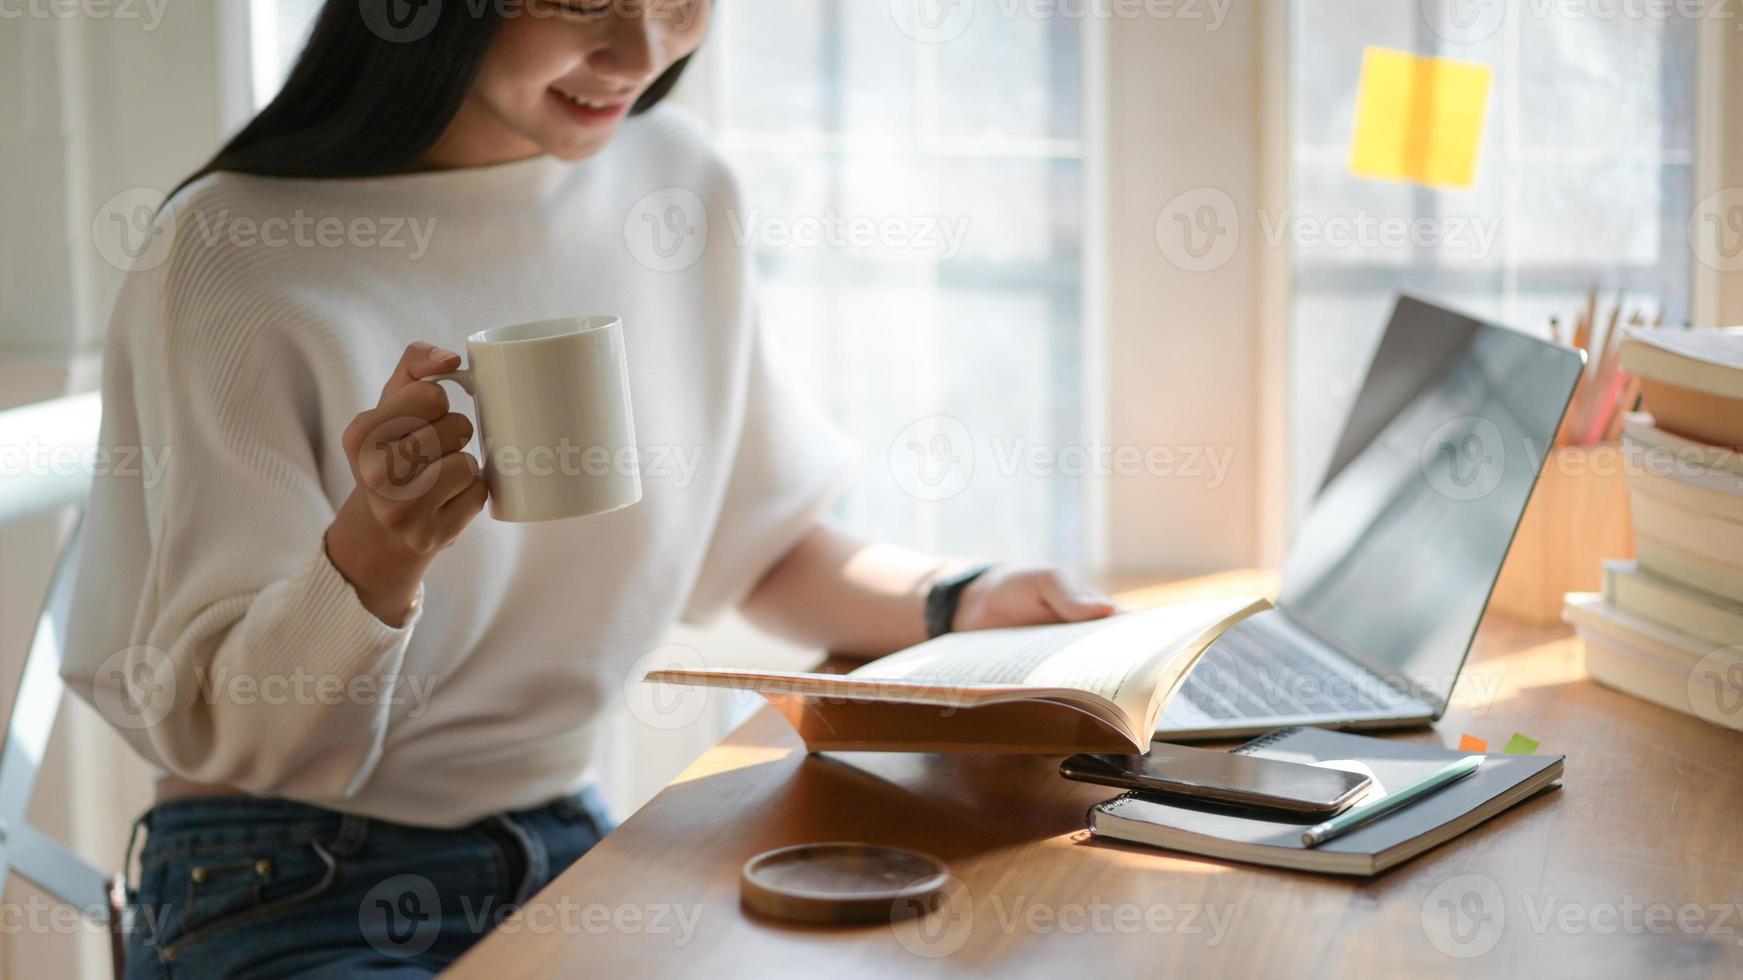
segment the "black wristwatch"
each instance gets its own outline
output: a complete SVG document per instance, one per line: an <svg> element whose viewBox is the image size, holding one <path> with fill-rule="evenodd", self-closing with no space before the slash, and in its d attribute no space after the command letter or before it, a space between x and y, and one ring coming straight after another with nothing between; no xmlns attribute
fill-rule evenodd
<svg viewBox="0 0 1743 980"><path fill-rule="evenodd" d="M936 638L952 631L954 619L964 588L991 569L992 565L980 565L941 580L932 586L926 598L924 616L928 638Z"/></svg>

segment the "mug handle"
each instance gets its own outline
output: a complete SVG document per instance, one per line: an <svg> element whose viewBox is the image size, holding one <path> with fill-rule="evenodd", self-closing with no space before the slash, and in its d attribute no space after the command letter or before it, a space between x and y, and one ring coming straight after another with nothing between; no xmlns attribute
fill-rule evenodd
<svg viewBox="0 0 1743 980"><path fill-rule="evenodd" d="M437 382L452 382L457 384L470 396L475 397L472 369L468 367L463 367L459 371L427 376L419 380Z"/></svg>

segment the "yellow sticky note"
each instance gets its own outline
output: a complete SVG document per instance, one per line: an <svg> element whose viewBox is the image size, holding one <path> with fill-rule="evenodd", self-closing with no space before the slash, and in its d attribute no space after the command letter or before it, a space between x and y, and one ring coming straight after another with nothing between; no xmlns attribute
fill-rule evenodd
<svg viewBox="0 0 1743 980"><path fill-rule="evenodd" d="M1421 57L1402 51L1369 46L1365 49L1349 163L1351 173L1361 177L1413 181L1433 187L1466 188L1473 183L1493 73L1487 64L1437 57Z"/></svg>

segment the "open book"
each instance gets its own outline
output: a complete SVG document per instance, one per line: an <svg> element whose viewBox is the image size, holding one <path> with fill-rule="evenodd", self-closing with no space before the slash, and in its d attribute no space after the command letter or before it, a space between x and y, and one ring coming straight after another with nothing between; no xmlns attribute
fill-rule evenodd
<svg viewBox="0 0 1743 980"><path fill-rule="evenodd" d="M810 750L941 751L1071 754L1079 752L1145 753L1160 715L1202 652L1230 625L1271 605L1264 599L1192 601L1091 622L952 633L871 662L845 675L714 668L653 670L645 681L749 690L762 694L794 726Z"/></svg>

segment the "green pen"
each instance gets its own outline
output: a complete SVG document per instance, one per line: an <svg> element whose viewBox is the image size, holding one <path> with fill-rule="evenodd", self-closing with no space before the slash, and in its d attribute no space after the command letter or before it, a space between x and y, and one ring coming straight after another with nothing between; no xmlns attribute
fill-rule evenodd
<svg viewBox="0 0 1743 980"><path fill-rule="evenodd" d="M1460 759L1424 778L1373 803L1355 808L1330 820L1313 826L1301 835L1303 846L1311 848L1342 835L1377 818L1409 804L1476 771L1487 757L1473 754Z"/></svg>

